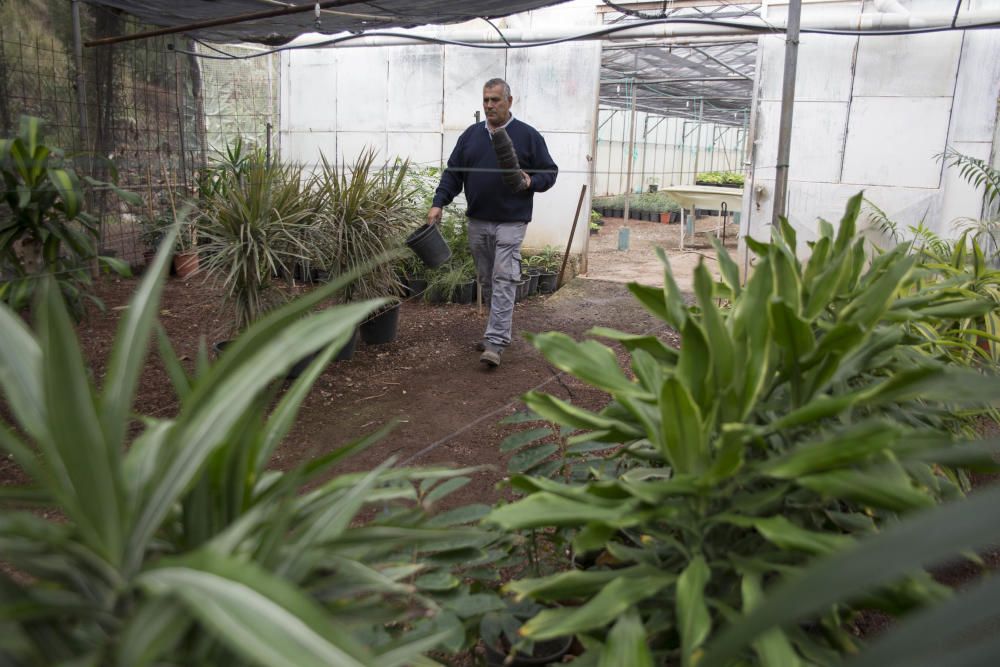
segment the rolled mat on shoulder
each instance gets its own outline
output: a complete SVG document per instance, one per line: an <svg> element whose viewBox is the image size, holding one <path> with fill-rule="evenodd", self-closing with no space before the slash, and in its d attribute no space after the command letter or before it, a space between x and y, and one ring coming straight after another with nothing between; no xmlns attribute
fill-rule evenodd
<svg viewBox="0 0 1000 667"><path fill-rule="evenodd" d="M497 159L499 167L503 170L501 174L502 179L509 189L517 193L526 188L514 147L510 138L504 129L500 128L494 131L492 137L493 146Z"/></svg>

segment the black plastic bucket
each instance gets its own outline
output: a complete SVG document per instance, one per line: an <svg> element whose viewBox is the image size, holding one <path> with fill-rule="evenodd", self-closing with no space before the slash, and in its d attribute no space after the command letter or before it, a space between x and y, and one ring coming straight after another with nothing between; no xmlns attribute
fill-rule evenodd
<svg viewBox="0 0 1000 667"><path fill-rule="evenodd" d="M451 251L436 225L430 225L424 224L416 230L406 239L406 243L426 266L433 268L440 266L451 258Z"/></svg>

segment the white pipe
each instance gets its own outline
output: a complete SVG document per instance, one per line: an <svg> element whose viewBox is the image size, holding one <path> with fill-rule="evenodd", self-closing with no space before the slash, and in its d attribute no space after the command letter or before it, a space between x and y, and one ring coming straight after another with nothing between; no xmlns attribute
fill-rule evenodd
<svg viewBox="0 0 1000 667"><path fill-rule="evenodd" d="M748 31L784 31L787 20L783 17L766 21L755 16L726 20L727 26L707 21L703 24L664 23L639 26L604 35L594 33L605 29L609 26L576 25L541 28L503 30L503 37L493 29L452 29L445 27L425 29L381 31L379 36L361 36L331 45L321 44L338 37L313 33L300 36L291 42L290 46L303 47L314 45L318 48L332 48L412 45L421 43L421 39L441 39L479 45L504 44L504 37L510 44L529 44L570 38L612 41L638 39L653 39L666 40L696 36L746 35ZM804 10L800 30L852 30L876 32L884 30L950 27L954 16L952 12L904 13L876 13L850 14L824 7L811 6L808 17ZM990 23L1000 23L1000 9L960 12L955 25L956 29Z"/></svg>

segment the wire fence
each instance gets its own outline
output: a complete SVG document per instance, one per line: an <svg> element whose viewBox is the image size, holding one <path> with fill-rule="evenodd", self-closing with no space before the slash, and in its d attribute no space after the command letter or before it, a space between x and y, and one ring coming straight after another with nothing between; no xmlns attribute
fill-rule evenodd
<svg viewBox="0 0 1000 667"><path fill-rule="evenodd" d="M198 170L237 136L267 146L278 118L278 55L246 60L206 60L196 55L214 47L197 44L183 36L156 37L84 49L79 64L74 54L71 3L0 3L0 123L4 138L16 135L20 115L30 115L44 119L45 142L75 155L78 173L111 182L142 197L142 205L128 205L109 188L95 187L88 195L87 209L101 219L100 251L139 266L150 249L143 242L144 221L172 214L173 206L195 190ZM80 26L83 40L137 33L149 28L110 8L82 5ZM226 45L227 52L246 52L255 47Z"/></svg>

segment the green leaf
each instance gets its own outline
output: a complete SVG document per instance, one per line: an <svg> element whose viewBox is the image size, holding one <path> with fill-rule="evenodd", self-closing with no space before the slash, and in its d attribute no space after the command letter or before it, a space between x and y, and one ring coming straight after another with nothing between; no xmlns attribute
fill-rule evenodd
<svg viewBox="0 0 1000 667"><path fill-rule="evenodd" d="M0 303L0 328L4 333L4 340L0 348L0 386L22 428L36 440L48 441L48 430L41 378L42 350L24 321L4 304Z"/></svg>
<svg viewBox="0 0 1000 667"><path fill-rule="evenodd" d="M673 377L664 381L659 400L663 440L661 444L661 450L664 456L671 464L675 471L682 474L700 471L705 467L706 449L706 438L700 410L683 384Z"/></svg>
<svg viewBox="0 0 1000 667"><path fill-rule="evenodd" d="M108 270L113 272L119 276L128 277L132 276L131 268L128 262L114 257L106 256L98 256L97 259L100 264Z"/></svg>
<svg viewBox="0 0 1000 667"><path fill-rule="evenodd" d="M414 582L415 586L423 590L438 591L446 591L455 589L461 585L461 581L453 575L448 572L441 571L428 574L418 577Z"/></svg>
<svg viewBox="0 0 1000 667"><path fill-rule="evenodd" d="M81 210L82 198L82 193L79 183L72 172L64 169L48 168L47 172L49 180L58 192L63 202L65 215L70 220L74 219Z"/></svg>
<svg viewBox="0 0 1000 667"><path fill-rule="evenodd" d="M768 629L785 625L827 609L832 604L857 598L863 593L896 580L917 569L938 564L955 555L996 543L1000 538L1000 526L995 517L995 509L1000 501L1000 487L995 486L971 495L966 499L930 509L888 526L882 533L860 541L853 547L817 562L770 593L765 601L746 618L728 627L708 648L708 653L698 667L720 667L729 663L746 645Z"/></svg>
<svg viewBox="0 0 1000 667"><path fill-rule="evenodd" d="M879 637L858 656L847 663L847 667L881 667L885 665L905 665L928 664L954 664L950 659L954 647L969 648L996 640L991 633L977 630L988 626L995 621L998 611L997 601L1000 597L1000 577L993 576L963 589L959 594L930 608L906 617ZM991 664L997 655L994 651L987 661L972 664Z"/></svg>
<svg viewBox="0 0 1000 667"><path fill-rule="evenodd" d="M782 549L800 551L815 555L827 554L849 546L853 541L848 537L843 535L807 530L796 525L783 516L757 517L726 516L723 520L734 525L754 528L768 541Z"/></svg>
<svg viewBox="0 0 1000 667"><path fill-rule="evenodd" d="M556 423L571 426L575 428L598 431L609 431L609 437L616 437L620 439L632 439L642 437L642 432L633 426L624 422L599 415L549 395L534 391L530 391L521 398L530 408L545 418Z"/></svg>
<svg viewBox="0 0 1000 667"><path fill-rule="evenodd" d="M337 626L314 601L281 579L264 571L252 563L225 558L205 551L183 558L170 560L140 576L137 583L155 595L169 595L178 598L194 617L232 651L255 664L270 667L328 667L332 665L363 667L373 663L371 655Z"/></svg>
<svg viewBox="0 0 1000 667"><path fill-rule="evenodd" d="M521 473L529 471L541 463L547 460L554 454L559 451L558 445L551 443L547 443L539 446L525 449L512 456L508 463L508 471L512 473Z"/></svg>
<svg viewBox="0 0 1000 667"><path fill-rule="evenodd" d="M772 300L769 304L768 311L772 324L774 336L774 342L786 352L785 364L787 369L795 367L799 361L805 359L815 346L816 342L812 329L807 322L798 315L789 305L782 301Z"/></svg>
<svg viewBox="0 0 1000 667"><path fill-rule="evenodd" d="M602 522L617 526L631 525L638 521L635 513L638 503L634 501L617 503L614 507L603 507L590 503L574 500L546 492L533 494L525 499L494 509L487 519L507 529L517 529L536 528L546 526L570 526L581 525L591 522Z"/></svg>
<svg viewBox="0 0 1000 667"><path fill-rule="evenodd" d="M178 601L165 597L156 597L145 601L134 611L122 630L117 662L119 667L141 667L157 664L159 659L176 645L187 631L192 622L187 611Z"/></svg>
<svg viewBox="0 0 1000 667"><path fill-rule="evenodd" d="M714 378L714 392L721 393L726 391L732 383L735 372L733 341L729 331L726 327L719 309L713 299L713 285L711 277L703 262L699 262L694 274L695 288L701 312L701 319L707 340L711 341L711 350L712 374Z"/></svg>
<svg viewBox="0 0 1000 667"><path fill-rule="evenodd" d="M549 332L532 336L531 341L542 353L548 362L560 370L609 393L622 393L627 395L644 394L643 390L625 376L613 351L606 346L592 340L577 342L568 336L559 332Z"/></svg>
<svg viewBox="0 0 1000 667"><path fill-rule="evenodd" d="M121 477L119 443L107 441L96 409L86 369L71 322L54 281L44 280L39 311L39 328L44 362L41 368L46 410L53 416L49 421L51 444L45 453L54 458L46 462L70 483L71 504L64 508L79 524L89 546L116 566L121 562L126 527L123 486Z"/></svg>
<svg viewBox="0 0 1000 667"><path fill-rule="evenodd" d="M762 465L760 469L764 474L783 479L794 479L800 476L840 467L872 459L893 445L900 438L902 431L897 425L888 422L872 420L855 425L826 437L818 442L797 444L788 454L771 459Z"/></svg>
<svg viewBox="0 0 1000 667"><path fill-rule="evenodd" d="M778 629L773 629L766 632L753 643L754 650L760 659L762 667L798 667L801 663L791 644L783 632ZM744 573L741 583L741 592L743 600L743 613L748 613L758 606L763 595L761 590L760 575L755 573Z"/></svg>
<svg viewBox="0 0 1000 667"><path fill-rule="evenodd" d="M872 472L865 472L853 470L838 470L829 472L801 477L796 480L798 484L830 498L855 501L870 506L897 512L903 512L915 509L931 507L936 503L933 498L915 488L907 481L887 478Z"/></svg>
<svg viewBox="0 0 1000 667"><path fill-rule="evenodd" d="M679 626L678 630L681 640L681 664L687 666L697 663L697 650L704 642L711 630L711 620L705 600L705 587L711 576L711 572L704 558L700 555L692 559L677 580L676 605Z"/></svg>
<svg viewBox="0 0 1000 667"><path fill-rule="evenodd" d="M500 453L507 453L517 450L524 446L553 435L552 429L548 427L543 427L514 433L504 439L499 446Z"/></svg>
<svg viewBox="0 0 1000 667"><path fill-rule="evenodd" d="M610 339L620 343L631 353L642 350L658 361L670 365L674 365L679 357L677 350L667 345L657 337L652 335L631 334L604 327L595 327L587 331L588 335L601 337Z"/></svg>
<svg viewBox="0 0 1000 667"><path fill-rule="evenodd" d="M163 245L135 291L120 321L112 350L100 403L101 424L106 440L114 445L124 441L129 416L139 377L142 372L158 310L168 264L177 231L175 227L167 233Z"/></svg>
<svg viewBox="0 0 1000 667"><path fill-rule="evenodd" d="M529 598L544 601L555 601L581 598L598 593L609 583L619 578L636 578L658 575L660 571L656 568L645 565L638 565L618 570L571 570L540 578L529 578L514 580L505 585L503 590L514 594L519 601Z"/></svg>
<svg viewBox="0 0 1000 667"><path fill-rule="evenodd" d="M685 385L693 400L707 412L711 402L715 398L713 385L715 357L714 352L710 346L705 330L694 318L689 318L683 329L680 356L675 375Z"/></svg>
<svg viewBox="0 0 1000 667"><path fill-rule="evenodd" d="M639 577L617 577L584 605L577 607L546 610L541 612L522 626L520 633L523 637L536 641L571 635L604 627L617 619L634 604L656 595L661 590L675 581L673 575L663 574Z"/></svg>
<svg viewBox="0 0 1000 667"><path fill-rule="evenodd" d="M713 235L710 235L710 240L716 252L716 256L719 262L720 272L725 283L732 291L734 298L739 298L742 290L740 279L740 274L738 266L729 254L728 251L719 239Z"/></svg>
<svg viewBox="0 0 1000 667"><path fill-rule="evenodd" d="M423 503L426 508L432 506L437 502L457 490L467 485L472 479L468 477L460 476L445 481L437 486L424 497Z"/></svg>
<svg viewBox="0 0 1000 667"><path fill-rule="evenodd" d="M615 624L609 633L607 641L601 652L598 667L621 667L627 665L631 667L653 667L653 659L647 644L646 632L640 617L634 608L630 608L625 613Z"/></svg>

